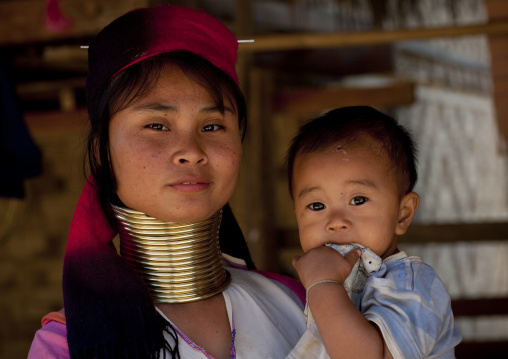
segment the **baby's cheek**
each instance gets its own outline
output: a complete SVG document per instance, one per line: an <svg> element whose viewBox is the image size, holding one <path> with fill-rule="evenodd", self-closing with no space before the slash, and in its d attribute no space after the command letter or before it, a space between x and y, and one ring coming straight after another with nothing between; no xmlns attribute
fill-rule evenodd
<svg viewBox="0 0 508 359"><path fill-rule="evenodd" d="M319 239L312 229L307 226L308 225L303 224L299 224L299 233L301 245L304 252L306 252L320 245L320 243Z"/></svg>

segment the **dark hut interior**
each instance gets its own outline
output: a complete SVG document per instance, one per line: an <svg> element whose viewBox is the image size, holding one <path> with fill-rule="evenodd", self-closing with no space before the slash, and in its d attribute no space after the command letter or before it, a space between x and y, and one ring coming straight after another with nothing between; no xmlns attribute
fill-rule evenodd
<svg viewBox="0 0 508 359"><path fill-rule="evenodd" d="M0 101L0 183L0 267L0 358L25 358L43 314L62 308L61 275L66 238L75 205L85 180L83 160L87 123L84 89L87 71L87 46L101 28L130 9L169 3L203 9L223 21L239 38L254 41L240 44L237 71L247 99L249 123L241 178L231 204L243 230L256 265L259 269L295 276L290 259L301 251L284 169L284 153L299 124L331 108L352 105L371 105L396 117L413 132L420 147L420 179L416 189L423 199L415 221L401 241L401 248L424 259L436 269L450 292L457 324L464 338L456 353L458 358L506 357L508 350L508 155L506 151L508 127L508 2L499 0L129 0L0 0L0 79L3 83Z"/></svg>

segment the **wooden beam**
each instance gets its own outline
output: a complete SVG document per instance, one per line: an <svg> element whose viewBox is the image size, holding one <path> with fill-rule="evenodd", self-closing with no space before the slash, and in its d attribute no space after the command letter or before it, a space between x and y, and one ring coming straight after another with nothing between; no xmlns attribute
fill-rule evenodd
<svg viewBox="0 0 508 359"><path fill-rule="evenodd" d="M245 44L239 47L239 52L272 51L304 49L330 48L339 47L358 46L375 45L393 43L401 41L426 39L444 37L452 37L481 34L490 36L495 35L508 34L508 21L503 21L477 25L473 25L396 30L390 31L374 31L339 33L303 33L256 36L253 44Z"/></svg>
<svg viewBox="0 0 508 359"><path fill-rule="evenodd" d="M108 1L90 0L59 0L59 6L63 14L72 21L71 27L61 31L50 31L45 24L47 1L35 0L0 1L0 12L1 16L0 27L0 46L11 45L19 45L49 41L61 40L79 37L92 37L113 20L119 16L135 8L149 5L147 0L112 0Z"/></svg>
<svg viewBox="0 0 508 359"><path fill-rule="evenodd" d="M78 88L85 88L86 81L86 77L78 77L74 78L70 78L48 81L39 81L24 83L20 83L16 85L16 92L21 98L29 97L34 94L40 94L38 93L47 94L57 93L63 88L69 88L73 89Z"/></svg>
<svg viewBox="0 0 508 359"><path fill-rule="evenodd" d="M508 341L486 341L484 342L461 342L455 349L455 354L456 358L465 359L492 358L501 358L505 357L508 352Z"/></svg>
<svg viewBox="0 0 508 359"><path fill-rule="evenodd" d="M399 238L400 243L451 243L461 241L481 243L483 241L501 241L508 240L508 222L493 222L491 223L469 223L447 224L433 224L429 225L413 224L409 227L407 233ZM298 229L293 229L277 230L277 236L284 247L293 247L297 248L299 245L299 240Z"/></svg>
<svg viewBox="0 0 508 359"><path fill-rule="evenodd" d="M78 131L84 134L88 124L88 117L86 109L81 108L71 112L52 111L38 112L28 112L23 115L25 123L30 133L34 135L41 135L68 132L74 132Z"/></svg>
<svg viewBox="0 0 508 359"><path fill-rule="evenodd" d="M499 315L508 315L508 298L482 298L480 299L467 299L453 300L451 304L453 312L455 317L462 316L476 316Z"/></svg>
<svg viewBox="0 0 508 359"><path fill-rule="evenodd" d="M375 87L345 87L317 88L295 89L282 90L274 94L273 103L274 112L292 115L301 115L318 113L324 110L338 107L347 106L367 105L379 108L387 108L404 105L408 105L414 102L415 98L414 89L414 84L409 82L395 82L385 86Z"/></svg>
<svg viewBox="0 0 508 359"><path fill-rule="evenodd" d="M443 242L470 241L480 242L490 240L508 240L508 223L504 222L495 222L491 223L471 223L428 225L412 224L405 235L401 237L400 241L409 243L422 242Z"/></svg>

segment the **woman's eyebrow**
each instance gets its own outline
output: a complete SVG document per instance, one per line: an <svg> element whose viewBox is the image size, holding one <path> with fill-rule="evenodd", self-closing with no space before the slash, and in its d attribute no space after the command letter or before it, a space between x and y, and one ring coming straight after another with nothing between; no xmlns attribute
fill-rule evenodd
<svg viewBox="0 0 508 359"><path fill-rule="evenodd" d="M200 110L200 112L205 113L210 113L217 112L222 113L221 108L220 110L219 106L211 106L209 107L205 107ZM226 106L224 106L224 112L227 112L234 113L234 112L230 107Z"/></svg>
<svg viewBox="0 0 508 359"><path fill-rule="evenodd" d="M163 112L176 112L177 110L176 106L167 105L157 102L153 103L145 103L134 106L134 111L146 111L144 110Z"/></svg>
<svg viewBox="0 0 508 359"><path fill-rule="evenodd" d="M148 103L140 104L134 107L134 111L142 111L149 110L147 111L168 112L177 112L178 110L177 106L163 104L163 103L156 102L154 103ZM204 107L199 111L202 113L212 113L217 112L222 113L219 107L214 105L215 106L210 106ZM235 113L230 107L226 106L225 105L224 110L228 112Z"/></svg>

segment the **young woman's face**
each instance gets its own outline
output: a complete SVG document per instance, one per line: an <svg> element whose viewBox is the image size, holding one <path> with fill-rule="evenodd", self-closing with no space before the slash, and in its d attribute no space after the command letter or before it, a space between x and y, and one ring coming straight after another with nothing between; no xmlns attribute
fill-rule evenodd
<svg viewBox="0 0 508 359"><path fill-rule="evenodd" d="M405 215L405 210L401 211L401 203L396 178L387 155L381 145L355 144L342 148L338 143L323 151L310 153L297 156L294 167L293 194L301 244L305 252L313 248L329 243L341 244L358 243L369 248L382 258L396 251L397 235L401 235L406 230L401 225L401 215Z"/></svg>
<svg viewBox="0 0 508 359"><path fill-rule="evenodd" d="M226 111L222 115L207 90L189 78L176 66L167 65L163 69L160 78L153 90L114 115L109 123L110 158L116 182L118 196L126 206L158 219L171 222L186 222L202 220L209 217L227 203L234 191L239 172L242 152L241 139L237 115L232 104L226 101Z"/></svg>

